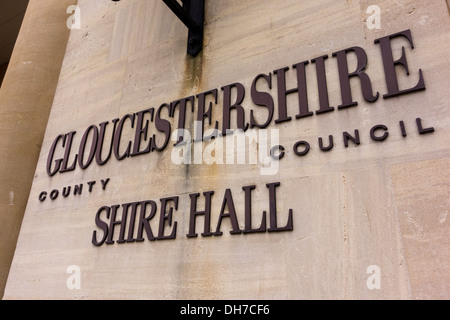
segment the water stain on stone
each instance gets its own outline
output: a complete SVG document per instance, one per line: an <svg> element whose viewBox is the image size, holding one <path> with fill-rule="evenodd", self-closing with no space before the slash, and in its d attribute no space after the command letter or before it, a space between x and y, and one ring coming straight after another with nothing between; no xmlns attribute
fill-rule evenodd
<svg viewBox="0 0 450 320"><path fill-rule="evenodd" d="M196 95L202 86L203 66L203 50L196 57L192 57L186 54L185 58L185 62L184 75L182 86L182 92L183 96Z"/></svg>
<svg viewBox="0 0 450 320"><path fill-rule="evenodd" d="M203 66L203 51L201 51L196 57L192 57L186 54L184 64L184 71L183 80L181 88L180 96L183 97L195 96L202 88ZM186 113L186 130L192 133L193 131L193 126L195 117L192 112L188 109ZM185 164L185 176L187 180L190 176L190 164ZM188 108L192 108L189 105Z"/></svg>

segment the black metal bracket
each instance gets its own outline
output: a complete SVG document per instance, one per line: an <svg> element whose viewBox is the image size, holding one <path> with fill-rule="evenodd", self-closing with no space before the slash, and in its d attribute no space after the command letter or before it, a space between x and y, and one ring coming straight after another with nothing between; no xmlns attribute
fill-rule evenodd
<svg viewBox="0 0 450 320"><path fill-rule="evenodd" d="M203 45L203 36L204 14L205 0L181 0L183 5L181 6L179 2L175 0L162 0L175 14L185 25L188 29L187 53L194 57L198 55L202 49Z"/></svg>

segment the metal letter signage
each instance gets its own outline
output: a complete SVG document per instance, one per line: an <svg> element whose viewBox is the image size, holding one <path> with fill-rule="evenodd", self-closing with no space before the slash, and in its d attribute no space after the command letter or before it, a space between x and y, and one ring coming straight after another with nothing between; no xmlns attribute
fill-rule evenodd
<svg viewBox="0 0 450 320"><path fill-rule="evenodd" d="M183 154L194 155L194 160L198 159L196 151L212 140L211 144L205 147L205 152L226 139L213 139L204 132L205 121L215 128L214 138L228 137L249 132L275 125L300 122L306 117L321 117L332 112L356 109L359 103L352 96L351 77L359 80L362 99L373 105L379 100L425 90L425 84L422 69L410 72L403 46L400 59L394 60L394 53L391 44L398 38L405 38L414 50L410 29L373 40L380 48L387 91L384 95L373 87L367 68L369 58L363 48L355 46L334 52L331 57L336 60L339 79L341 104L336 107L330 105L327 86L326 67L327 54L255 76L249 89L238 81L182 98L171 97L160 105L88 126L82 135L73 130L57 136L49 149L46 166L48 177L73 171L78 167L84 170L93 165L102 166L114 157L119 161L134 157L184 148ZM235 205L239 190L226 189L223 193L220 212L212 210L212 202L216 202L217 190L171 196L158 199L140 199L118 205L106 205L99 208L95 216L96 229L92 232L92 244L97 247L106 244L175 239L180 232L177 220L179 207L190 204L189 224L183 232L189 238L197 238L196 221L200 219L203 223L202 237L219 236L223 235L222 220L228 221L231 225L230 234L293 231L294 210L290 208L278 211L276 198L277 190L281 188L281 181L266 183L266 206L261 210L252 210L253 194L256 185L244 185L240 194L245 209L240 212ZM188 52L192 55L198 54L202 46L204 0L185 0L182 7L176 0L163 0L189 28ZM305 157L312 149L329 153L335 147L336 135L318 136L313 147L311 141L299 140L291 145L290 155L287 146L278 142L268 148L271 159L278 161L290 157ZM41 191L38 197L40 202L61 200L68 197L82 196L84 184L90 194L94 188L105 190L111 178L106 178L98 183L94 180L71 186L65 186ZM397 130L382 123L374 123L368 133L369 139L381 144L396 132L404 138L408 135L404 120L399 120ZM314 68L317 82L317 104L315 110L310 109L306 85L306 68ZM349 128L341 134L344 148L357 147L364 142L364 136L358 128ZM434 133L434 127L424 126L421 118L415 117L415 124L420 135ZM348 70L347 53L356 54L356 70ZM198 121L192 132L187 129L187 114ZM414 77L415 86L404 88L404 76ZM288 95L296 95L298 104L288 108ZM257 119L256 114L260 108L267 109L267 116ZM295 84L287 83L287 72L294 72ZM213 117L212 109L217 109L221 117ZM240 227L239 221L245 218L245 227ZM179 164L172 156L173 164ZM214 150L215 157L221 153ZM257 83L264 85L257 89ZM175 143L170 147L169 140Z"/></svg>

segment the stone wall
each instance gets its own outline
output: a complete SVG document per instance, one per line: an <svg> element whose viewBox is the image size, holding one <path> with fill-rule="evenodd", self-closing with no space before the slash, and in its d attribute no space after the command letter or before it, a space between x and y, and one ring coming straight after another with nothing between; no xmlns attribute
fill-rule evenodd
<svg viewBox="0 0 450 320"><path fill-rule="evenodd" d="M211 0L206 2L204 48L196 58L186 55L187 29L161 1L133 0L116 2L79 0L81 29L72 29L5 293L5 298L68 299L126 298L167 299L444 299L449 297L449 240L448 235L450 128L447 108L449 80L449 15L445 1L376 1L381 14L368 10L371 1L257 1ZM220 131L245 129L250 141L243 152L246 157L243 164L225 156L231 148L219 149L233 134L190 144L197 136L197 120L203 121L205 137L216 126ZM176 145L176 128L185 128L192 137L187 145ZM192 152L189 163L182 156L190 145ZM267 157L268 149L273 148L274 159Z"/></svg>
<svg viewBox="0 0 450 320"><path fill-rule="evenodd" d="M0 92L0 196L0 295L3 295L9 271L33 179L50 111L55 93L61 67L69 34L69 30L66 26L67 15L66 10L69 5L76 3L76 0L53 0L45 1L31 0L29 4L7 70L5 66L3 79Z"/></svg>

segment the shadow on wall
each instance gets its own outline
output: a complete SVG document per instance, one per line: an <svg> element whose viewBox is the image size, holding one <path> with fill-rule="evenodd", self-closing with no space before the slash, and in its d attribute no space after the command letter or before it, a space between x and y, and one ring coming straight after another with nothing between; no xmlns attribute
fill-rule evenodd
<svg viewBox="0 0 450 320"><path fill-rule="evenodd" d="M2 82L6 73L7 67L8 67L8 63L1 65L0 68L0 88L2 84Z"/></svg>

